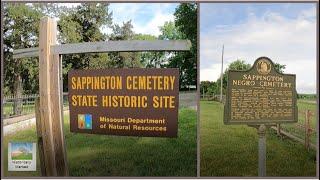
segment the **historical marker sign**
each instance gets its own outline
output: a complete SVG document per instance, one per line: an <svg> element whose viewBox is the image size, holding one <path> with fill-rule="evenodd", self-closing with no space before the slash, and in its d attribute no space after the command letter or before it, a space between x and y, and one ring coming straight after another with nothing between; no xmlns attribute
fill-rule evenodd
<svg viewBox="0 0 320 180"><path fill-rule="evenodd" d="M296 93L296 79L295 75L289 74L282 74L276 71L273 63L268 57L260 57L255 62L252 68L247 71L239 71L229 70L228 75L228 85L226 95L226 100L224 116L224 120L225 124L263 124L274 123L297 122L298 118L297 114Z"/></svg>
<svg viewBox="0 0 320 180"><path fill-rule="evenodd" d="M177 137L179 98L179 69L101 69L99 70L73 70L69 72L68 77L70 117L70 126L71 132L117 135L132 136L148 136Z"/></svg>

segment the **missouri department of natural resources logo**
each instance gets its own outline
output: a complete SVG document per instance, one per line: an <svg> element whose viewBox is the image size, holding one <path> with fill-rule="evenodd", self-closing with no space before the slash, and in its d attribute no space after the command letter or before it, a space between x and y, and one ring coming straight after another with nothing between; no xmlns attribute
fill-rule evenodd
<svg viewBox="0 0 320 180"><path fill-rule="evenodd" d="M92 115L90 114L78 114L78 128L81 129L92 129Z"/></svg>

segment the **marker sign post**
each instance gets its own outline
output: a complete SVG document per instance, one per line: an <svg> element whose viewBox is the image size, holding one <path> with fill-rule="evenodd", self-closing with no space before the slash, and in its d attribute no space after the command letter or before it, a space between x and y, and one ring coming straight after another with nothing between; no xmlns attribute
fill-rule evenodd
<svg viewBox="0 0 320 180"><path fill-rule="evenodd" d="M171 69L137 69L110 69L88 70L75 70L69 71L68 76L69 103L70 113L70 126L71 132L101 134L127 136L171 137L177 137L179 98L179 70L175 68Z"/></svg>
<svg viewBox="0 0 320 180"><path fill-rule="evenodd" d="M295 75L289 74L282 74L276 71L274 64L268 57L260 57L255 62L251 69L247 71L241 71L229 70L228 75L228 83L226 95L226 102L224 110L224 124L245 124L256 127L258 129L259 141L259 176L265 176L266 172L265 165L265 153L266 149L265 144L265 134L267 127L276 123L293 123L298 121L298 117L296 85L296 79Z"/></svg>

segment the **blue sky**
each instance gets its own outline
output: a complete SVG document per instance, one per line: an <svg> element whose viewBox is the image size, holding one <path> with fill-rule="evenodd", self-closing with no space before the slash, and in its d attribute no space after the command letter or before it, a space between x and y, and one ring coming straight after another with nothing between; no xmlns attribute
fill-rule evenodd
<svg viewBox="0 0 320 180"><path fill-rule="evenodd" d="M200 6L200 80L209 80L214 81L219 77L221 66L221 53L222 45L225 44L225 48L224 61L225 59L224 69L233 61L237 59L242 59L249 63L253 64L254 60L261 56L265 56L269 57L275 62L286 65L285 73L296 74L297 80L297 91L300 93L316 93L316 5L309 3L213 3L201 4Z"/></svg>
<svg viewBox="0 0 320 180"><path fill-rule="evenodd" d="M119 24L125 21L132 20L133 27L135 32L156 35L160 35L159 26L163 25L167 21L174 21L174 15L175 8L179 5L174 3L111 3L109 7L113 14L113 18L114 22L119 23Z"/></svg>
<svg viewBox="0 0 320 180"><path fill-rule="evenodd" d="M127 21L132 20L133 29L137 33L149 34L157 36L160 35L159 27L163 25L166 21L174 21L174 14L176 7L180 4L176 3L110 3L109 10L113 12L113 22L121 25L122 23ZM61 3L61 5L65 5L69 7L80 5L80 3ZM102 30L106 33L111 32L111 29L106 28Z"/></svg>
<svg viewBox="0 0 320 180"><path fill-rule="evenodd" d="M33 144L33 143L17 142L12 142L11 145L11 150L12 152L18 150L22 147L30 152L32 152Z"/></svg>
<svg viewBox="0 0 320 180"><path fill-rule="evenodd" d="M308 9L314 6L311 4L284 3L231 3L227 4L223 3L213 5L209 4L205 4L201 6L201 17L203 20L200 27L215 26L225 24L227 25L232 23L239 24L246 22L248 18L253 15L259 17L263 16L267 13L277 13L275 12L281 13L282 16L288 18L296 18L301 10ZM206 28L200 30L206 31ZM208 11L210 13L204 13ZM210 19L210 21L207 20Z"/></svg>

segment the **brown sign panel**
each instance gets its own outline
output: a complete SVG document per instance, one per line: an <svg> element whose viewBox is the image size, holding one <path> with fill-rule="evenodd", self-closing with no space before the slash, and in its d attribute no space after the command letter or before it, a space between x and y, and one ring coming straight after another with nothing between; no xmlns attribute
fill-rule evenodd
<svg viewBox="0 0 320 180"><path fill-rule="evenodd" d="M70 109L70 128L71 132L114 135L133 136L170 137L177 137L179 97L179 70L175 68L167 69L110 69L88 70L73 70L68 73L69 105Z"/></svg>
<svg viewBox="0 0 320 180"><path fill-rule="evenodd" d="M255 62L251 69L247 71L242 71L228 70L228 81L226 95L226 102L224 110L224 124L260 124L279 123L296 122L298 121L298 117L296 85L296 79L295 75L289 74L282 74L277 71L272 61L266 57L260 57Z"/></svg>

